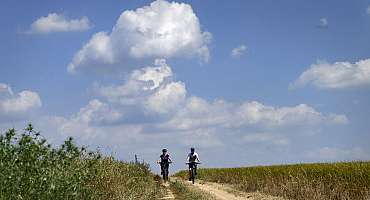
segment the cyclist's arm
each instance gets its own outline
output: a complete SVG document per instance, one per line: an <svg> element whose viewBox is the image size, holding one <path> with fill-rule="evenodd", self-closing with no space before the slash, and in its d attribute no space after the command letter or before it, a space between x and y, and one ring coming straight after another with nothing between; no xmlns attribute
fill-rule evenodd
<svg viewBox="0 0 370 200"><path fill-rule="evenodd" d="M196 155L196 162L199 162L200 163L199 155L197 153Z"/></svg>

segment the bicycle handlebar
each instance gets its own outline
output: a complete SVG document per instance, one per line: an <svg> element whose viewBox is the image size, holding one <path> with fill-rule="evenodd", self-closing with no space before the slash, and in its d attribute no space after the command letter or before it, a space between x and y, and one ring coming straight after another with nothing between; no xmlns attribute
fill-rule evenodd
<svg viewBox="0 0 370 200"><path fill-rule="evenodd" d="M157 161L157 164L161 164L161 162ZM172 162L166 162L169 164L174 163Z"/></svg>
<svg viewBox="0 0 370 200"><path fill-rule="evenodd" d="M187 162L184 164L202 164L199 162Z"/></svg>

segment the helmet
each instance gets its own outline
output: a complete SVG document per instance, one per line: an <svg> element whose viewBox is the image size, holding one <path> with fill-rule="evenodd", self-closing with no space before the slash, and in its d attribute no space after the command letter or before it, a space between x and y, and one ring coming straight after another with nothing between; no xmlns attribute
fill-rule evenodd
<svg viewBox="0 0 370 200"><path fill-rule="evenodd" d="M194 146L193 148L192 146L190 150L192 151L190 152L192 152L196 151L195 150Z"/></svg>
<svg viewBox="0 0 370 200"><path fill-rule="evenodd" d="M167 152L167 149L165 148L161 150L163 151L161 152Z"/></svg>

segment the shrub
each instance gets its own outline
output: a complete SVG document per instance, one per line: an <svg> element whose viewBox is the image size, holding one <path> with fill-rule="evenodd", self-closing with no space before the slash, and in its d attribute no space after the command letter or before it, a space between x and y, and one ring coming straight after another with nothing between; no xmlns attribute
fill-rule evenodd
<svg viewBox="0 0 370 200"><path fill-rule="evenodd" d="M159 187L149 170L149 166L144 163L138 164L126 163L118 161L110 157L106 158L102 158L98 152L87 151L85 147L78 147L74 142L72 138L68 138L63 144L58 147L53 147L29 124L22 134L17 134L15 129L10 129L0 136L0 199L38 199L42 200L59 199L152 199L159 194Z"/></svg>

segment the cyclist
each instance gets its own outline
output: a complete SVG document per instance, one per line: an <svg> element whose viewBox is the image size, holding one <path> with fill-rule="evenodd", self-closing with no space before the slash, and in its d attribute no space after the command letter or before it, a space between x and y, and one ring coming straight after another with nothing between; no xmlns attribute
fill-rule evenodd
<svg viewBox="0 0 370 200"><path fill-rule="evenodd" d="M193 166L194 168L195 175L197 175L197 164L201 162L200 161L198 154L195 152L195 148L191 146L190 153L188 154L187 161L189 164L189 181L191 181L191 172L190 170Z"/></svg>
<svg viewBox="0 0 370 200"><path fill-rule="evenodd" d="M163 148L165 149L162 149L162 154L160 156L160 160L157 161L157 163L159 163L161 167L161 175L165 175L168 176L169 164L173 162L172 161L169 154L167 153L167 149ZM167 177L163 177L166 179L167 179Z"/></svg>

